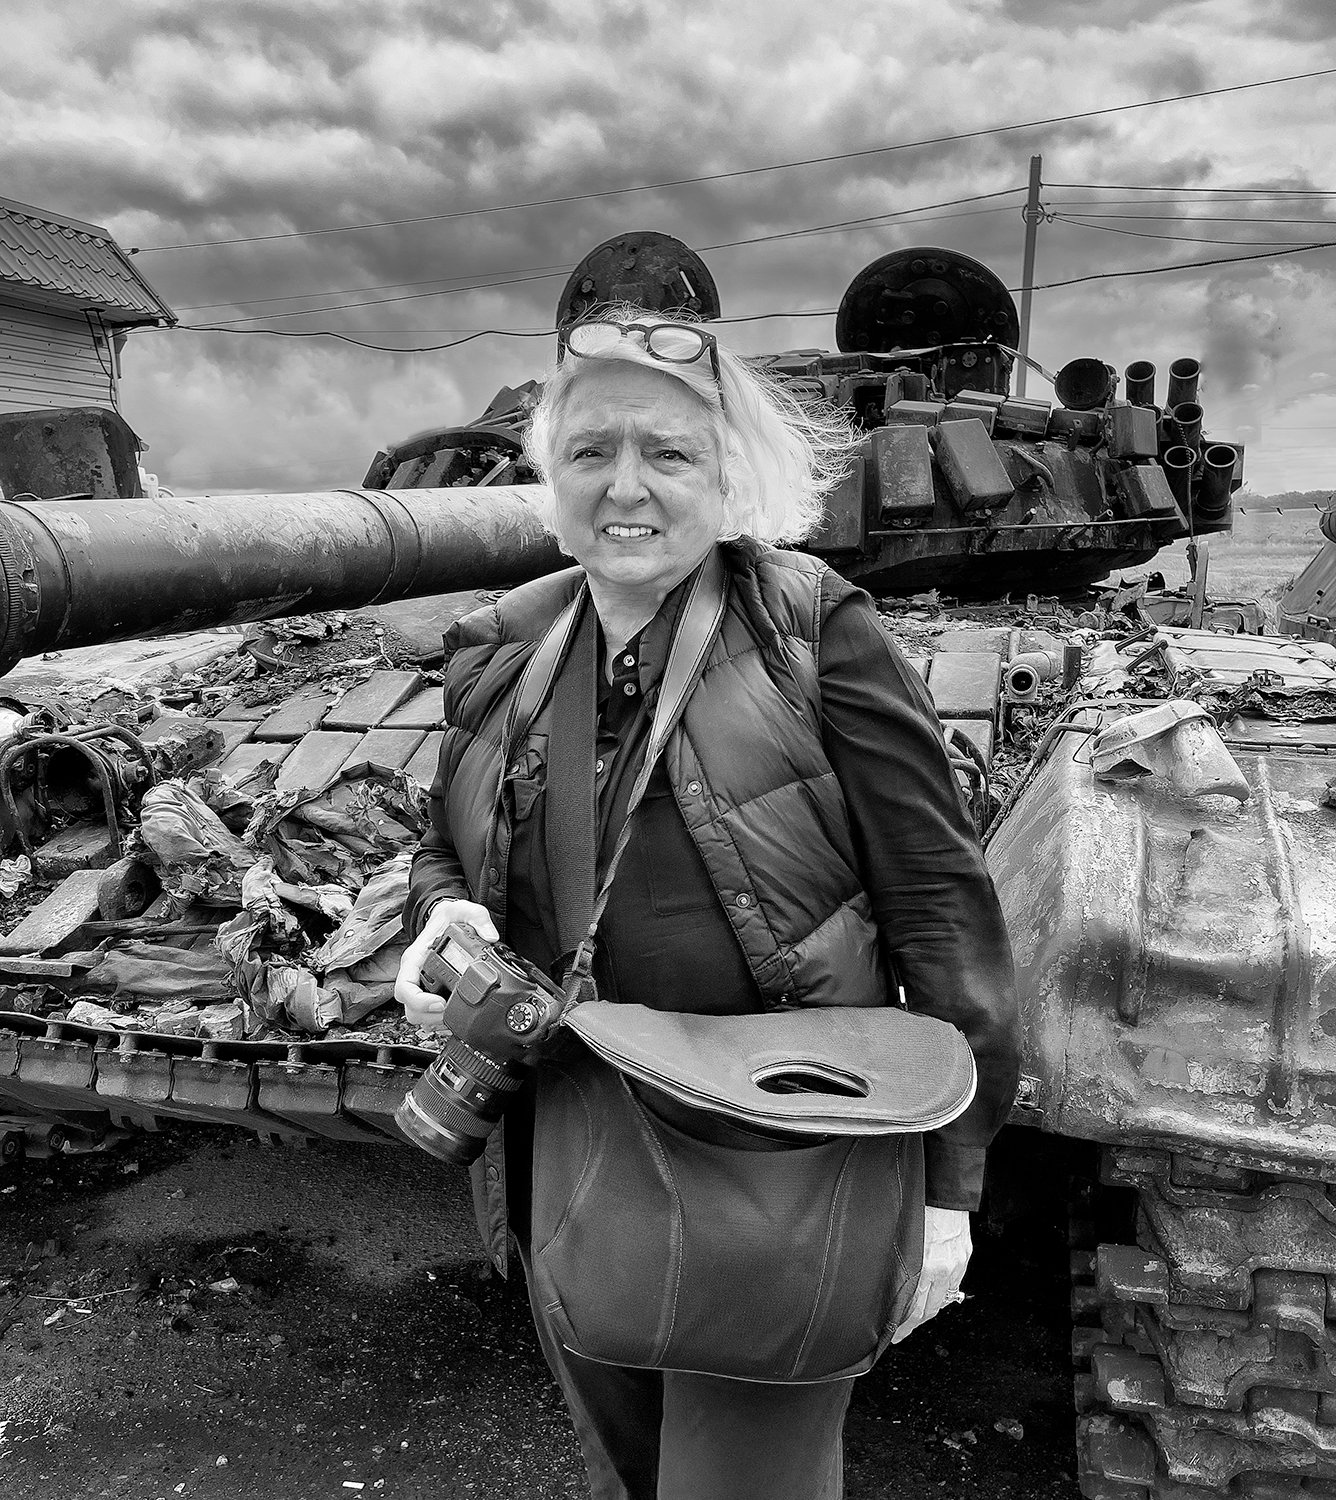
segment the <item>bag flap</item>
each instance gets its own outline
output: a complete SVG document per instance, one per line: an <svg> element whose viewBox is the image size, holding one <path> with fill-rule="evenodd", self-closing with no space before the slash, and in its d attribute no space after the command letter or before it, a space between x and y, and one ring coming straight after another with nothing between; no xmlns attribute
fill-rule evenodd
<svg viewBox="0 0 1336 1500"><path fill-rule="evenodd" d="M627 1075L659 1089L682 1102L754 1125L802 1134L874 1135L925 1131L941 1127L960 1115L972 1101L977 1083L974 1059L962 1033L946 1022L896 1008L815 1008L732 1016L657 1011L641 1005L593 1002L572 1006L562 1021L599 1055Z"/></svg>

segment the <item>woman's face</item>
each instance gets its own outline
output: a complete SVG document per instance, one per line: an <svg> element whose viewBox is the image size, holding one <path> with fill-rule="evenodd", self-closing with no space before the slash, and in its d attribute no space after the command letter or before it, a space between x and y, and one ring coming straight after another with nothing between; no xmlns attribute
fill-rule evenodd
<svg viewBox="0 0 1336 1500"><path fill-rule="evenodd" d="M589 360L570 390L560 418L552 478L557 532L565 549L586 571L594 587L644 596L656 603L707 555L720 533L723 516L721 477L713 424L704 405L683 383L666 373L625 361Z"/></svg>

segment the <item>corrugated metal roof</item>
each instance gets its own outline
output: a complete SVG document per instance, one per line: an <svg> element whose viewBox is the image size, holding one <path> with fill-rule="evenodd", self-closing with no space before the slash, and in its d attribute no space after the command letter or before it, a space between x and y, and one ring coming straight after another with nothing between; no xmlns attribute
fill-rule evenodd
<svg viewBox="0 0 1336 1500"><path fill-rule="evenodd" d="M82 310L101 312L109 324L128 325L177 321L174 313L136 269L105 228L66 218L29 205L0 198L0 297L7 287Z"/></svg>

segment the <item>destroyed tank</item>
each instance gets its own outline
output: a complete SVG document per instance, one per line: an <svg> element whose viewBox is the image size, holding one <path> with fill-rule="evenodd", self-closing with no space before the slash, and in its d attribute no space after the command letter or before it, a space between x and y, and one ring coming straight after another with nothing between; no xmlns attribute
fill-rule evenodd
<svg viewBox="0 0 1336 1500"><path fill-rule="evenodd" d="M1291 581L1278 602L1277 625L1284 634L1336 644L1336 511L1328 510L1320 516L1319 527L1322 543L1319 551L1302 571Z"/></svg>
<svg viewBox="0 0 1336 1500"><path fill-rule="evenodd" d="M1105 664L1123 686L1095 697L1108 680L1087 668L1085 702L1073 702L1044 735L1021 782L996 820L985 845L1015 950L1025 1029L1023 1072L1013 1121L1074 1143L1096 1143L1099 1165L1079 1147L1073 1179L1073 1340L1082 1492L1094 1500L1205 1500L1205 1496L1290 1497L1336 1494L1336 1373L1327 1295L1336 1264L1336 879L1333 875L1332 751L1336 746L1336 650L1332 646L1165 627ZM1101 780L1096 737L1147 704L1133 663L1149 646L1159 649L1158 684L1211 710L1246 785L1245 798L1194 794L1182 775Z"/></svg>
<svg viewBox="0 0 1336 1500"><path fill-rule="evenodd" d="M952 249L921 247L894 251L863 268L845 291L836 316L837 353L813 349L759 356L755 362L788 383L796 394L842 407L865 435L848 476L828 501L824 526L803 545L879 596L934 590L962 599L995 599L1011 594L1073 594L1118 568L1144 563L1175 539L1231 529L1231 494L1243 481L1241 445L1203 440L1197 360L1183 357L1171 365L1162 408L1155 404L1156 369L1148 360L1133 361L1122 376L1101 358L1074 359L1052 377L1058 403L1010 395L1021 327L1013 297L991 269ZM538 389L531 383L501 390L473 423L420 433L377 454L363 482L366 488L532 483L520 443ZM722 311L713 279L701 259L671 236L637 231L598 245L574 270L557 305L558 327L608 303L631 301L660 312L717 320Z"/></svg>
<svg viewBox="0 0 1336 1500"><path fill-rule="evenodd" d="M1071 1175L1079 1486L1091 1500L1269 1500L1336 1495L1336 1365L1326 1309L1336 1262L1336 886L1327 855L1336 815L1327 804L1336 738L1336 647L1205 629L1210 601L1197 596L1188 628L1093 604L1077 615L1050 602L969 612L892 607L887 620L928 682L976 813L1015 947L1025 1032L1022 1086L994 1175L1016 1173L1027 1196L1051 1190L1055 1155ZM535 519L517 439L528 407L522 391L493 404L487 422L386 451L363 488L303 496L0 504L4 664L78 644L513 583L561 564ZM175 1118L236 1125L276 1138L325 1137L402 1145L393 1112L432 1054L419 1039L378 1039L373 1028L277 1029L267 1036L180 1034L14 1005L28 981L78 994L78 953L102 935L86 923L45 952L1 952L0 1147L16 1155L108 1140L107 1131ZM1096 773L1096 736L1171 698L1208 710L1248 787L1246 800L1200 792L1175 769L1111 781ZM1044 463L1055 442L1094 483L1112 516L1128 468L1162 474L1187 522L1227 516L1228 488L1196 455L1176 466L1046 435L998 439L992 450L1010 474L1022 451ZM866 486L845 546L828 553L850 571L921 563L936 526L876 528ZM869 397L867 455L880 434L915 428L927 435L933 503L956 529L946 563L963 563L962 539L990 529L961 515L941 454L945 424L874 422ZM370 727L353 715L354 686L290 752L385 724L420 700L421 682ZM1108 401L1108 371L1062 409L1135 432L1146 424ZM954 399L993 380L980 361L1007 362L1006 340L983 338ZM1152 553L1168 515L1118 529L1117 550ZM860 364L880 392L881 414L917 397ZM1001 576L960 573L953 588L994 592ZM705 311L711 284L692 266L684 284ZM577 282L577 297L615 296L618 283ZM1059 564L1034 551L1039 579L1058 579ZM1068 591L1019 572L1021 591ZM1067 554L1078 569L1108 565L1080 548ZM998 525L1008 570L1025 561ZM251 765L276 743L250 736ZM932 376L942 397L960 372ZM1102 383L1104 407L1079 406Z"/></svg>

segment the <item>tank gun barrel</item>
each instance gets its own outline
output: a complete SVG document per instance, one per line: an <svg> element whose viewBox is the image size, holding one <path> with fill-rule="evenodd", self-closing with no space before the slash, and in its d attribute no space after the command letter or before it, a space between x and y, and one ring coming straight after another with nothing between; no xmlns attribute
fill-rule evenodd
<svg viewBox="0 0 1336 1500"><path fill-rule="evenodd" d="M534 486L395 491L348 489L295 493L62 502L0 502L0 673L38 652L451 592L519 583L562 566L557 541L543 528L536 505L545 492Z"/></svg>

